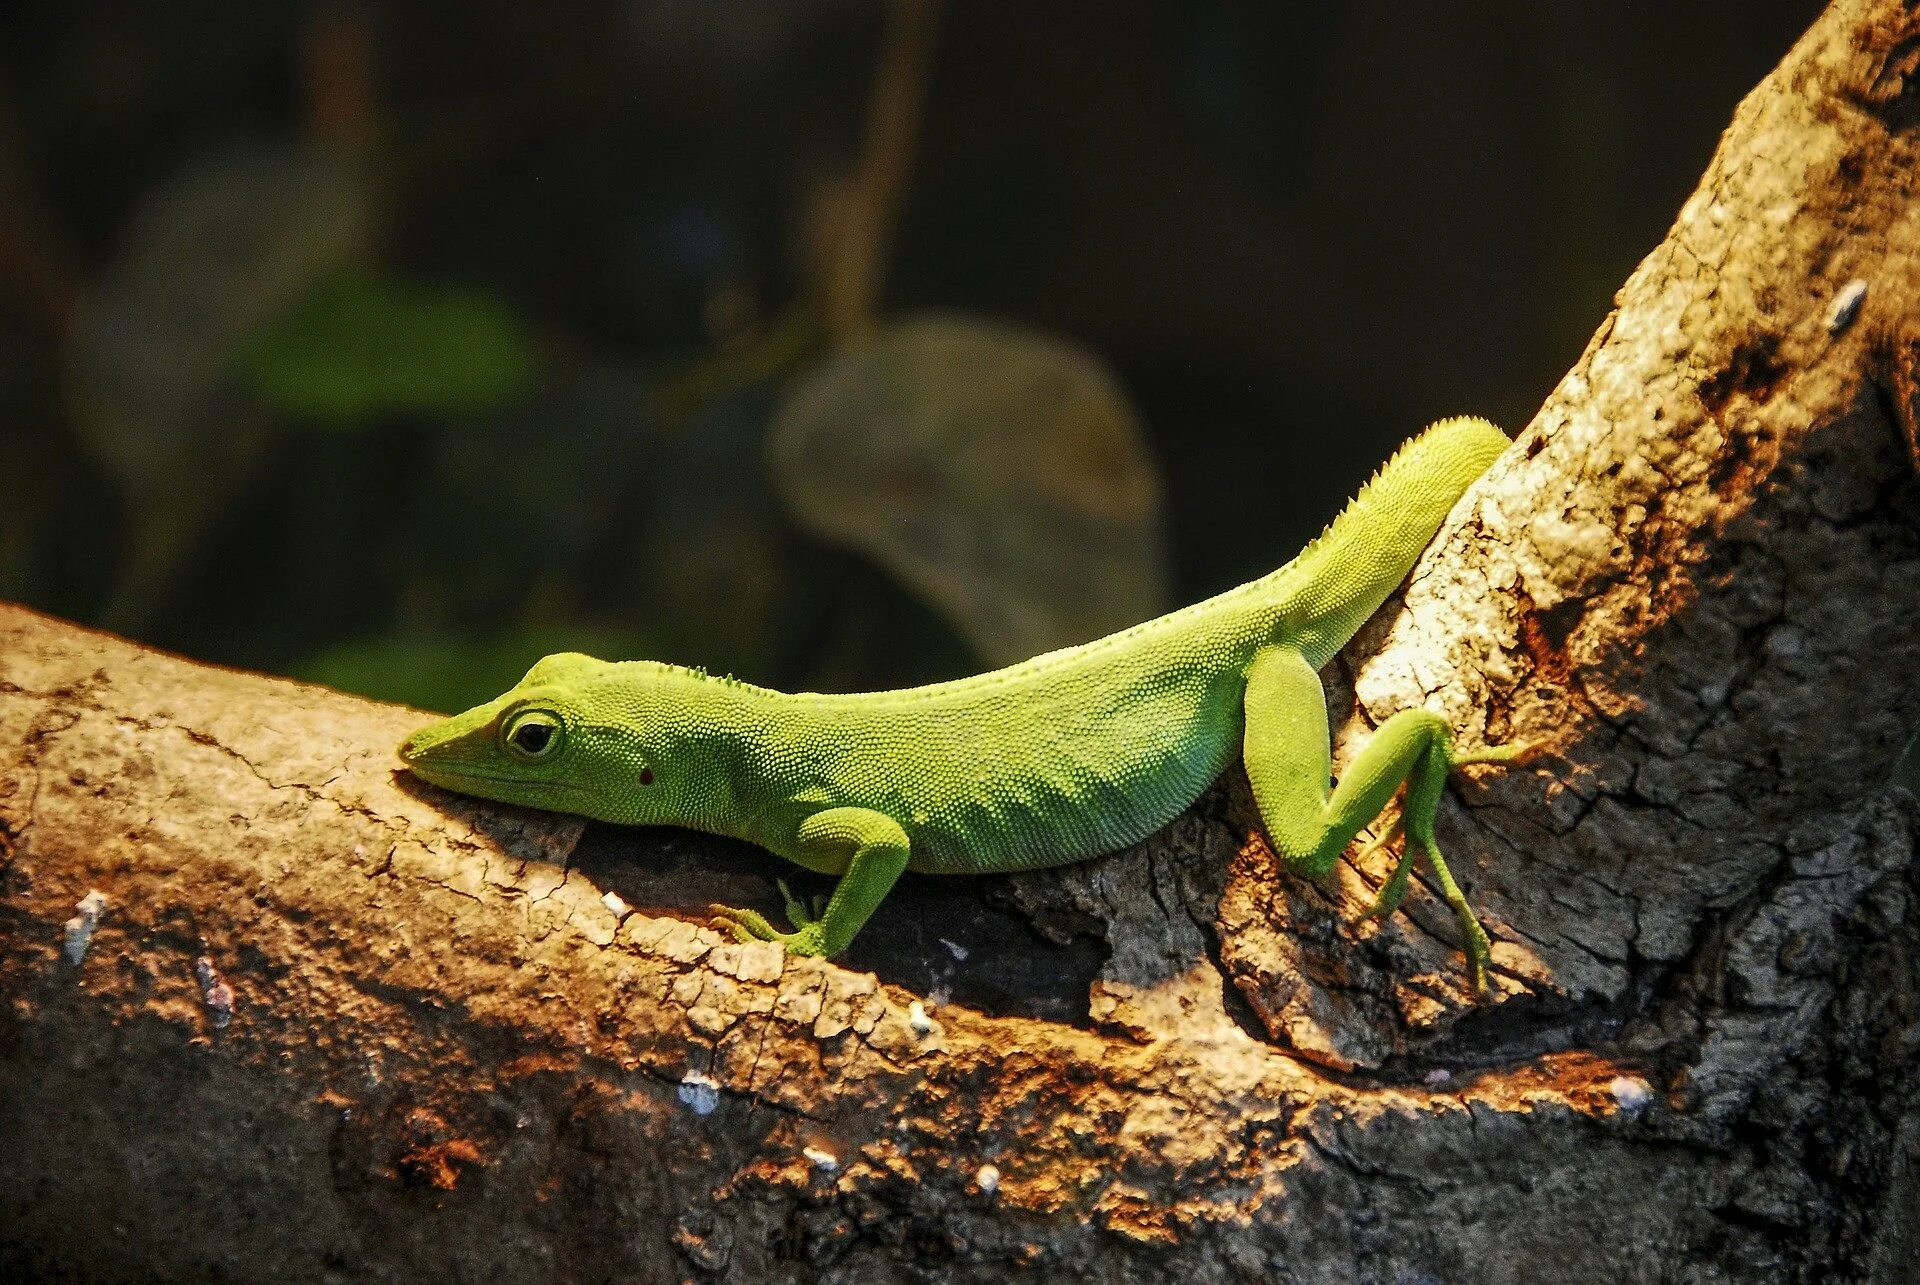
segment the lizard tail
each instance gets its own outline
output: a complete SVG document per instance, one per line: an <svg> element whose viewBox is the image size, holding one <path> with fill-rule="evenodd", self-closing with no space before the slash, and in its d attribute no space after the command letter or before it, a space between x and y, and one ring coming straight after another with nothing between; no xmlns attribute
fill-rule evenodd
<svg viewBox="0 0 1920 1285"><path fill-rule="evenodd" d="M1438 421L1401 447L1322 533L1296 559L1271 578L1284 630L1303 644L1317 668L1329 660L1404 579L1466 489L1483 474L1511 442L1497 426L1479 417L1456 417Z"/></svg>

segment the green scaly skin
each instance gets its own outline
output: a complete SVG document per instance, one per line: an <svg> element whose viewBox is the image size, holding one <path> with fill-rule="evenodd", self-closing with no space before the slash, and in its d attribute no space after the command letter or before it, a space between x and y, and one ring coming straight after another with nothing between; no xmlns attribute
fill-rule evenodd
<svg viewBox="0 0 1920 1285"><path fill-rule="evenodd" d="M1202 602L1107 637L973 677L904 690L846 695L788 694L653 661L604 662L573 653L545 657L502 697L417 731L399 752L419 778L462 793L625 824L672 824L745 839L809 869L841 877L819 918L787 897L793 932L781 932L755 911L714 906L713 913L740 938L778 941L792 954L831 955L844 950L904 869L947 874L1008 872L1076 862L1135 843L1179 815L1241 753L1268 837L1293 872L1324 879L1349 843L1406 786L1400 817L1409 841L1370 913L1388 915L1402 899L1416 852L1423 851L1458 920L1475 992L1484 993L1490 943L1448 870L1432 829L1449 768L1466 762L1514 762L1526 752L1519 744L1455 753L1446 722L1427 710L1400 711L1381 726L1331 790L1329 735L1318 673L1405 577L1456 501L1509 443L1484 419L1441 420L1402 448L1319 539L1281 570Z"/></svg>

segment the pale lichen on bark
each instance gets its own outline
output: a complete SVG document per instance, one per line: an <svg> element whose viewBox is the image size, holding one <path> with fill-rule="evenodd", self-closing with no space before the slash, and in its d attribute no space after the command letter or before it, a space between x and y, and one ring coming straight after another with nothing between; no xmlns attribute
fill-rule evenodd
<svg viewBox="0 0 1920 1285"><path fill-rule="evenodd" d="M1021 1267L1075 1279L1898 1280L1914 1260L1920 925L1914 902L1915 801L1881 785L1920 715L1920 504L1912 470L1920 307L1920 15L1892 0L1837 3L1743 107L1667 241L1639 267L1581 360L1330 683L1343 750L1408 703L1445 709L1468 742L1533 736L1553 751L1537 769L1463 779L1443 819L1448 854L1497 940L1498 996L1478 1006L1465 995L1450 917L1424 887L1385 925L1344 926L1385 872L1381 856L1321 891L1276 870L1235 776L1163 834L1112 859L991 884L1057 937L870 974L730 941L667 908L700 902L699 874L751 860L716 840L608 832L411 787L388 755L418 716L294 684L196 666L14 609L0 610L0 1212L0 1267L94 1275L786 1279L1000 1278ZM1009 989L1059 987L1088 931L1107 946L1074 1021L934 994L1023 955ZM69 963L65 924L98 891L87 949ZM74 1211L112 1209L112 1236Z"/></svg>

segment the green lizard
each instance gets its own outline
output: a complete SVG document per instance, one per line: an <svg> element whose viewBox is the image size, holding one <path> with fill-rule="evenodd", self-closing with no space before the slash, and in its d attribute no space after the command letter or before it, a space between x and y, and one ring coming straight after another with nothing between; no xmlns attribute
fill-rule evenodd
<svg viewBox="0 0 1920 1285"><path fill-rule="evenodd" d="M1517 762L1528 752L1519 743L1456 753L1445 720L1428 710L1402 710L1383 723L1332 789L1326 704L1318 673L1405 577L1456 501L1509 443L1495 426L1478 418L1439 421L1401 449L1317 540L1282 569L1207 600L1104 638L973 677L897 691L838 695L784 693L649 660L609 663L571 652L545 657L502 697L414 732L399 754L417 776L457 792L627 824L672 824L747 839L803 867L840 878L818 918L780 886L794 930L782 933L757 912L714 905L710 912L739 938L777 941L792 954L831 955L845 949L903 871L1003 873L1076 862L1135 843L1179 815L1241 752L1266 834L1293 872L1324 879L1351 840L1406 786L1399 822L1409 840L1368 914L1387 915L1402 901L1416 852L1423 850L1458 922L1475 992L1484 994L1490 943L1435 844L1434 822L1449 768L1467 763Z"/></svg>

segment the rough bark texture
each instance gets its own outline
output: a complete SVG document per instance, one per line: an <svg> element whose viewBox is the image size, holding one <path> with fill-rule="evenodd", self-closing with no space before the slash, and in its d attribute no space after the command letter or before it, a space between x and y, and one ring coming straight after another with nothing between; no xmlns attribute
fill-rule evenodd
<svg viewBox="0 0 1920 1285"><path fill-rule="evenodd" d="M1498 999L1468 1003L1447 917L1424 888L1386 925L1345 926L1385 862L1347 871L1331 893L1278 874L1235 775L1160 837L1099 863L1011 880L908 880L844 967L728 943L673 909L768 896L772 861L697 835L631 833L473 803L409 785L389 754L419 716L276 680L200 667L10 608L0 618L0 1269L134 1277L998 1280L1017 1268L1095 1280L1494 1281L1916 1280L1920 1269L1920 943L1914 798L1881 784L1920 714L1920 486L1920 14L1898 0L1841 0L1741 108L1701 186L1514 451L1355 648L1348 735L1411 702L1446 710L1471 735L1540 737L1555 753L1532 770L1463 781L1441 836L1497 941Z"/></svg>

